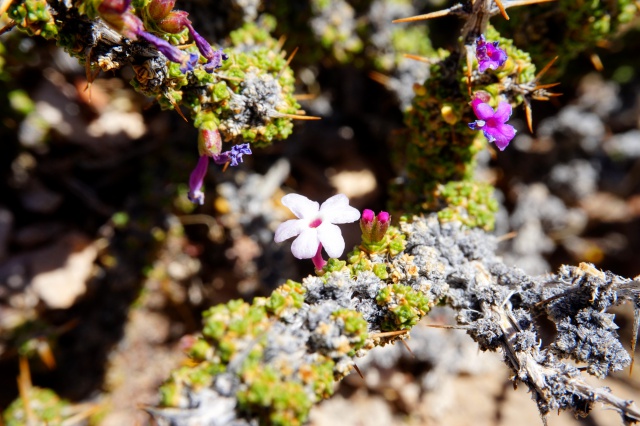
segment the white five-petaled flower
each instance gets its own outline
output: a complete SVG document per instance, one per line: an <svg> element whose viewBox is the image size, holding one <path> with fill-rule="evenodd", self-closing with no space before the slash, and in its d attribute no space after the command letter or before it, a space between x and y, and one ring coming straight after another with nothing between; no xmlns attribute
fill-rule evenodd
<svg viewBox="0 0 640 426"><path fill-rule="evenodd" d="M360 218L360 212L353 207L349 206L349 201L345 194L335 195L326 200L321 206L316 202L310 200L306 197L296 194L287 194L282 199L282 204L289 208L298 219L289 220L279 225L275 234L274 241L278 243L290 238L296 236L291 249L294 256L299 259L308 259L318 255L322 246L330 257L336 258L343 254L345 244L340 228L335 224L340 224L354 222Z"/></svg>

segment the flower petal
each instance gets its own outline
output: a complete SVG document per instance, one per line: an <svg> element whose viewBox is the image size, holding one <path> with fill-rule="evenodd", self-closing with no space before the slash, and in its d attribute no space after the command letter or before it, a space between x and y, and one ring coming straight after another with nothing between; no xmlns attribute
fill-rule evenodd
<svg viewBox="0 0 640 426"><path fill-rule="evenodd" d="M313 258L317 251L319 242L317 229L313 228L307 228L295 239L292 245L291 250L294 256L299 259L308 259Z"/></svg>
<svg viewBox="0 0 640 426"><path fill-rule="evenodd" d="M486 121L493 117L494 115L494 111L492 107L486 103L480 103L473 105L474 112L478 119Z"/></svg>
<svg viewBox="0 0 640 426"><path fill-rule="evenodd" d="M317 234L320 242L329 256L333 258L337 258L342 255L345 247L345 243L339 227L330 223L325 222L317 228Z"/></svg>
<svg viewBox="0 0 640 426"><path fill-rule="evenodd" d="M485 136L492 142L494 142L501 151L505 149L516 134L516 130L513 126L506 124L501 124L495 127L485 127L484 132Z"/></svg>
<svg viewBox="0 0 640 426"><path fill-rule="evenodd" d="M313 219L314 216L316 216L319 210L319 203L309 200L308 198L298 194L288 194L281 198L282 204L289 208L294 214L294 215L300 219Z"/></svg>
<svg viewBox="0 0 640 426"><path fill-rule="evenodd" d="M338 224L354 222L360 218L360 212L353 207L349 206L349 200L345 194L338 194L327 199L321 206L320 209L322 220L331 223Z"/></svg>
<svg viewBox="0 0 640 426"><path fill-rule="evenodd" d="M306 221L297 219L293 219L280 224L276 230L274 240L277 244L292 237L300 234L308 227Z"/></svg>
<svg viewBox="0 0 640 426"><path fill-rule="evenodd" d="M512 109L511 105L507 102L500 102L497 108L493 117L493 118L501 123L505 123L510 117L512 113Z"/></svg>

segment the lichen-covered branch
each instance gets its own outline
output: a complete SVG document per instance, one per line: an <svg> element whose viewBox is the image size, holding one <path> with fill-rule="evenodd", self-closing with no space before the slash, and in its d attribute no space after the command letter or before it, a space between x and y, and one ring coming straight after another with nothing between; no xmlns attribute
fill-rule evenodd
<svg viewBox="0 0 640 426"><path fill-rule="evenodd" d="M588 373L601 377L630 365L630 358L618 340L613 315L606 312L608 307L627 301L636 302L640 292L637 282L597 270L589 264L562 268L554 275L532 277L517 269L506 266L495 253L495 239L481 230L469 230L454 222L441 224L436 215L401 224L401 236L407 239L405 249L392 255L388 250L369 254L357 249L348 262L330 262L323 276L311 276L299 283L290 281L278 289L268 298L257 298L252 304L236 301L214 307L205 313L202 336L192 340L188 352L194 364L173 372L171 378L162 388L162 407L150 409L151 414L166 424L181 425L303 424L312 404L330 395L335 382L350 372L357 357L374 348L408 336L410 328L436 303L444 303L456 310L458 322L483 350L501 351L515 381L528 387L543 416L555 410L570 410L578 414L587 414L597 400L618 409L625 421L636 421L640 415L637 407L612 395L605 389L593 388L583 380L581 369L563 361L568 358L585 366ZM536 317L546 315L560 326L553 342L542 348ZM383 265L383 273L373 265Z"/></svg>

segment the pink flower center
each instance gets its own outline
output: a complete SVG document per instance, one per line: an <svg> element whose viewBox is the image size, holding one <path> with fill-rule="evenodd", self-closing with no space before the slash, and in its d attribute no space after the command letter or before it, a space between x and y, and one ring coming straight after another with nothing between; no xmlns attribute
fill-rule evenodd
<svg viewBox="0 0 640 426"><path fill-rule="evenodd" d="M316 228L322 224L322 219L318 218L314 219L309 225L310 228Z"/></svg>

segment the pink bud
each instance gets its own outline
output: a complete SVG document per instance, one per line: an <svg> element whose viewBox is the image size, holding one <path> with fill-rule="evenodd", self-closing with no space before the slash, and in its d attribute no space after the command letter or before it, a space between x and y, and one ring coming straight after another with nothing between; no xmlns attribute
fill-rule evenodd
<svg viewBox="0 0 640 426"><path fill-rule="evenodd" d="M388 223L390 220L390 215L388 212L382 211L377 215L378 222L383 223Z"/></svg>
<svg viewBox="0 0 640 426"><path fill-rule="evenodd" d="M362 222L369 223L373 222L374 218L375 218L375 214L372 210L368 209L365 209L362 214L361 219Z"/></svg>
<svg viewBox="0 0 640 426"><path fill-rule="evenodd" d="M158 21L166 17L171 12L175 5L175 0L151 0L148 7L149 16L155 21Z"/></svg>
<svg viewBox="0 0 640 426"><path fill-rule="evenodd" d="M198 140L198 147L200 155L203 156L205 155L211 157L217 156L221 154L222 150L222 142L220 133L217 129L211 130L203 128L200 128Z"/></svg>
<svg viewBox="0 0 640 426"><path fill-rule="evenodd" d="M371 242L371 235L374 224L375 218L375 213L369 209L365 209L362 214L360 220L360 226L362 233L362 238L365 243Z"/></svg>
<svg viewBox="0 0 640 426"><path fill-rule="evenodd" d="M164 18L157 22L158 27L167 33L176 34L182 31L190 25L190 22L188 18L188 13L184 11L177 10L171 12Z"/></svg>
<svg viewBox="0 0 640 426"><path fill-rule="evenodd" d="M377 215L377 220L373 227L372 234L372 241L377 242L382 241L389 227L390 223L390 216L388 212L382 211Z"/></svg>

